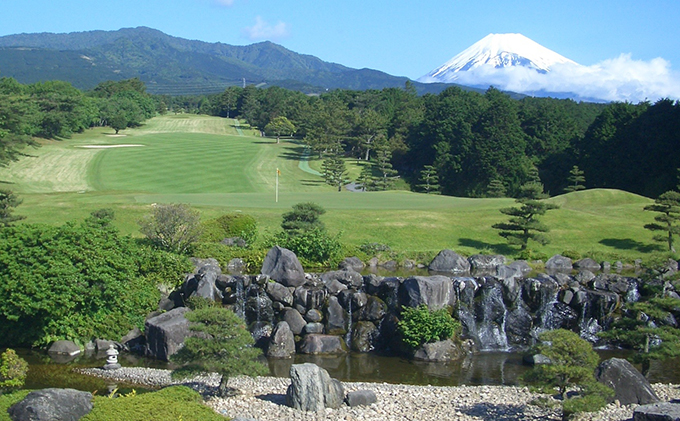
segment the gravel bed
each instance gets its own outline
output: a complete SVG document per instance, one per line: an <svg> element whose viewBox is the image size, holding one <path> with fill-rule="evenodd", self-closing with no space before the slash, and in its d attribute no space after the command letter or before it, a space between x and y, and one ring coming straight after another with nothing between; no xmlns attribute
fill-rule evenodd
<svg viewBox="0 0 680 421"><path fill-rule="evenodd" d="M218 412L231 417L264 421L294 420L299 421L333 420L352 421L370 421L423 420L427 421L450 420L500 420L514 421L529 420L561 420L561 412L557 407L549 408L530 405L531 401L543 395L530 392L528 388L512 386L466 386L450 387L420 386L382 383L357 383L343 382L345 393L365 388L374 391L378 399L377 404L352 408L345 406L338 409L329 409L319 412L304 412L285 406L285 394L290 381L286 378L264 377L236 377L229 379L229 386L238 389L241 393L235 397L219 398L211 396L219 381L217 375L201 376L186 380L176 381L171 379L169 370L142 368L123 368L109 371L97 368L78 370L82 373L146 386L159 387L175 384L185 384L204 394L207 399L206 404ZM578 419L585 421L622 421L631 419L635 405L622 406L615 403L598 412L582 414ZM654 383L653 387L662 400L680 399L680 388L676 385Z"/></svg>

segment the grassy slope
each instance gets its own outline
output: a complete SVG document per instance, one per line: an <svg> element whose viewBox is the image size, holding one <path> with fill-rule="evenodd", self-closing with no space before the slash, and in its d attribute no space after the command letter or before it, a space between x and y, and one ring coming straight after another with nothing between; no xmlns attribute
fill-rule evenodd
<svg viewBox="0 0 680 421"><path fill-rule="evenodd" d="M514 253L490 226L505 219L498 209L513 205L512 199L474 199L423 195L403 191L367 193L336 192L319 178L298 168L302 146L287 142L277 144L270 140L252 136L252 132L242 127L245 136L240 136L232 120L201 116L172 115L153 119L138 129L124 131L124 137L112 137L109 129L103 128L88 131L69 140L45 142L42 148L30 152L37 157L24 159L0 171L0 179L15 183L11 186L25 201L17 212L28 216L27 222L58 223L87 216L91 211L104 207L115 208L117 216L116 223L123 232L138 235L136 221L147 212L151 203L190 203L200 209L206 218L238 210L252 214L257 218L263 231L276 232L282 214L294 204L303 201L314 201L329 210L323 218L331 231L343 231L342 241L356 245L366 242L386 243L396 250L433 253L443 248L451 248L466 254L485 252ZM624 192L609 190L589 190L551 198L562 208L548 213L544 221L552 228L550 245L536 248L549 255L569 249L629 260L655 249L651 244L651 233L642 227L653 218L641 209L651 200ZM105 149L85 149L81 146L94 144L140 144L144 147ZM279 202L275 204L276 167L282 171L279 180ZM311 168L319 168L318 161L310 161Z"/></svg>

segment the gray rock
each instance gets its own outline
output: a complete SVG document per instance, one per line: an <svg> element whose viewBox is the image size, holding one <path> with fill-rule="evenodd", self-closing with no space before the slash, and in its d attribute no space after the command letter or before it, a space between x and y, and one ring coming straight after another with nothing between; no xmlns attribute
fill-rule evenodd
<svg viewBox="0 0 680 421"><path fill-rule="evenodd" d="M72 341L64 340L58 340L51 344L50 348L48 349L48 353L53 354L73 356L81 354L81 348Z"/></svg>
<svg viewBox="0 0 680 421"><path fill-rule="evenodd" d="M443 341L439 341L432 343L426 343L416 350L413 356L415 360L435 362L445 362L458 359L463 356L460 348L450 340L445 340Z"/></svg>
<svg viewBox="0 0 680 421"><path fill-rule="evenodd" d="M275 245L267 254L264 260L261 273L270 277L286 286L296 287L305 283L305 275L304 270L296 255L292 251Z"/></svg>
<svg viewBox="0 0 680 421"><path fill-rule="evenodd" d="M644 405L659 402L660 400L645 377L639 372L635 368L631 363L624 359L615 358L611 358L600 363L595 372L596 377L599 382L613 389L615 393L614 399L619 401L623 405L635 404Z"/></svg>
<svg viewBox="0 0 680 421"><path fill-rule="evenodd" d="M331 335L339 334L341 335L346 333L348 318L346 311L344 310L335 296L330 296L328 299L328 303L326 311L326 331Z"/></svg>
<svg viewBox="0 0 680 421"><path fill-rule="evenodd" d="M497 267L496 266L494 275L497 279L502 280L508 280L512 279L521 278L523 274L520 268L505 265L501 265Z"/></svg>
<svg viewBox="0 0 680 421"><path fill-rule="evenodd" d="M221 243L222 244L226 246L243 248L247 247L247 243L243 238L239 237L230 237L222 240Z"/></svg>
<svg viewBox="0 0 680 421"><path fill-rule="evenodd" d="M332 335L308 334L304 338L300 346L300 352L304 354L342 354L347 352L346 346L341 337Z"/></svg>
<svg viewBox="0 0 680 421"><path fill-rule="evenodd" d="M428 268L433 271L442 272L465 273L470 272L470 264L467 259L449 249L446 249L439 252L439 253L432 261L429 265Z"/></svg>
<svg viewBox="0 0 680 421"><path fill-rule="evenodd" d="M529 264L524 260L517 260L507 265L508 267L513 268L518 270L523 274L527 274L531 272L533 270Z"/></svg>
<svg viewBox="0 0 680 421"><path fill-rule="evenodd" d="M73 389L65 389L49 388L31 392L21 401L11 406L7 411L13 421L76 421L90 412L93 407L93 395L89 392L84 392Z"/></svg>
<svg viewBox="0 0 680 421"><path fill-rule="evenodd" d="M365 406L370 405L377 402L377 395L371 390L367 390L363 389L352 392L349 392L345 398L346 404L351 407L361 406Z"/></svg>
<svg viewBox="0 0 680 421"><path fill-rule="evenodd" d="M583 269L588 270L594 272L601 270L601 265L596 261L590 258L584 258L582 259L577 261L573 263L573 267L579 269Z"/></svg>
<svg viewBox="0 0 680 421"><path fill-rule="evenodd" d="M293 295L289 288L280 283L276 282L268 282L265 288L267 293L270 297L272 301L279 302L287 306L293 306Z"/></svg>
<svg viewBox="0 0 680 421"><path fill-rule="evenodd" d="M545 269L548 271L563 272L567 272L573 270L572 259L559 255L555 255L549 259L545 264Z"/></svg>
<svg viewBox="0 0 680 421"><path fill-rule="evenodd" d="M146 344L146 340L144 335L139 328L135 327L126 334L126 335L122 337L120 342L125 350L134 352L138 352L143 353Z"/></svg>
<svg viewBox="0 0 680 421"><path fill-rule="evenodd" d="M369 296L366 305L361 308L360 315L360 319L368 321L378 322L384 317L387 312L387 306L385 302L379 298L375 296Z"/></svg>
<svg viewBox="0 0 680 421"><path fill-rule="evenodd" d="M343 260L343 261L339 263L338 268L342 270L343 269L352 269L356 271L358 271L362 270L365 266L365 264L357 257L348 257Z"/></svg>
<svg viewBox="0 0 680 421"><path fill-rule="evenodd" d="M475 271L489 271L489 274L498 267L505 264L505 256L501 255L488 255L476 254L469 257L468 261L472 270Z"/></svg>
<svg viewBox="0 0 680 421"><path fill-rule="evenodd" d="M307 323L303 329L303 333L306 334L322 334L324 331L324 325L320 323L316 322L312 323Z"/></svg>
<svg viewBox="0 0 680 421"><path fill-rule="evenodd" d="M445 276L437 275L427 277L419 276L408 278L401 285L399 291L400 301L404 306L417 307L422 304L426 305L431 310L438 310L445 307L455 305L456 299L456 295L453 289L453 280Z"/></svg>
<svg viewBox="0 0 680 421"><path fill-rule="evenodd" d="M549 358L542 354L531 354L523 356L523 362L529 365L551 364L552 362Z"/></svg>
<svg viewBox="0 0 680 421"><path fill-rule="evenodd" d="M273 358L291 358L295 353L295 342L293 333L288 325L289 324L284 321L277 323L270 337L267 352L267 356Z"/></svg>
<svg viewBox="0 0 680 421"><path fill-rule="evenodd" d="M194 334L189 329L189 321L183 316L191 309L184 307L180 307L151 318L147 320L145 324L146 340L146 355L162 360L169 361L170 356L176 353L183 345L185 338Z"/></svg>
<svg viewBox="0 0 680 421"><path fill-rule="evenodd" d="M342 405L344 396L344 390L342 384L338 381L331 378L327 371L311 363L293 364L290 370L291 383L286 394L286 401L289 406L298 410L311 411L319 411L329 408L338 408Z"/></svg>
<svg viewBox="0 0 680 421"><path fill-rule="evenodd" d="M380 333L379 329L371 322L367 321L357 322L351 336L351 343L350 347L352 351L363 353L371 352L375 349Z"/></svg>
<svg viewBox="0 0 680 421"><path fill-rule="evenodd" d="M288 308L283 311L281 319L286 322L290 328L291 332L295 335L300 335L307 322L296 309Z"/></svg>
<svg viewBox="0 0 680 421"><path fill-rule="evenodd" d="M347 286L359 289L363 284L363 278L361 274L352 269L345 269L336 271L328 272L321 275L321 280L328 288L328 284L332 281L337 281L346 286Z"/></svg>
<svg viewBox="0 0 680 421"><path fill-rule="evenodd" d="M665 402L657 403L639 406L634 410L633 417L633 421L680 421L680 404Z"/></svg>
<svg viewBox="0 0 680 421"><path fill-rule="evenodd" d="M232 258L227 264L227 269L231 272L236 273L240 273L244 271L247 267L247 265L243 259L239 258Z"/></svg>
<svg viewBox="0 0 680 421"><path fill-rule="evenodd" d="M317 323L322 321L323 319L323 314L317 309L310 309L310 310L306 312L305 317L304 315L305 320L311 323Z"/></svg>

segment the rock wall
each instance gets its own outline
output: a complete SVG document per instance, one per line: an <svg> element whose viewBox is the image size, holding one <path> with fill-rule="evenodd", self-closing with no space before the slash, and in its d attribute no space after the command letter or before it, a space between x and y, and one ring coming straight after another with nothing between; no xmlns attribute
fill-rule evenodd
<svg viewBox="0 0 680 421"><path fill-rule="evenodd" d="M220 301L246 320L259 345L265 348L271 343L278 350L270 355L284 357L291 354L290 336L293 336L296 352L329 354L346 352L399 351L396 328L402 306L425 305L434 310L445 308L451 311L463 324L463 337L472 341L478 350L510 350L531 346L542 331L563 328L578 332L593 343L598 341L597 333L608 326L615 311L625 302L637 300L640 279L612 273L593 273L595 262L586 261L573 263L568 259L558 255L550 260L548 273L529 276L526 262L516 262L506 265L504 257L475 255L463 262L463 258L451 251L444 251L434 260L437 271L430 276L392 277L358 274L351 265L343 265L344 269L320 274L305 274L293 253L277 247L271 250L261 275L224 275L212 260L198 262L196 272L188 276L183 286L169 297L175 306L182 306L192 295ZM283 338L281 321L287 324ZM581 263L583 268L574 270Z"/></svg>

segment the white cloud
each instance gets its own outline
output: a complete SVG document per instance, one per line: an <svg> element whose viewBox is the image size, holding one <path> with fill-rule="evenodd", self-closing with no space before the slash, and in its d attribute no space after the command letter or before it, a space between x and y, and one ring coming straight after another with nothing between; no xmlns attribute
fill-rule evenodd
<svg viewBox="0 0 680 421"><path fill-rule="evenodd" d="M492 85L501 89L524 93L541 92L573 92L585 99L598 99L610 101L624 101L637 102L646 100L655 101L662 98L680 99L680 73L673 71L669 62L659 57L649 61L633 60L630 54L623 54L616 58L603 61L592 66L586 66L566 64L554 65L549 73L539 74L528 68L516 67L499 69L483 66L470 71L459 72L456 82L465 85Z"/></svg>
<svg viewBox="0 0 680 421"><path fill-rule="evenodd" d="M276 25L271 25L259 16L257 15L255 25L243 29L243 33L247 39L254 41L268 40L273 41L287 37L289 34L288 26L286 23L279 21Z"/></svg>

